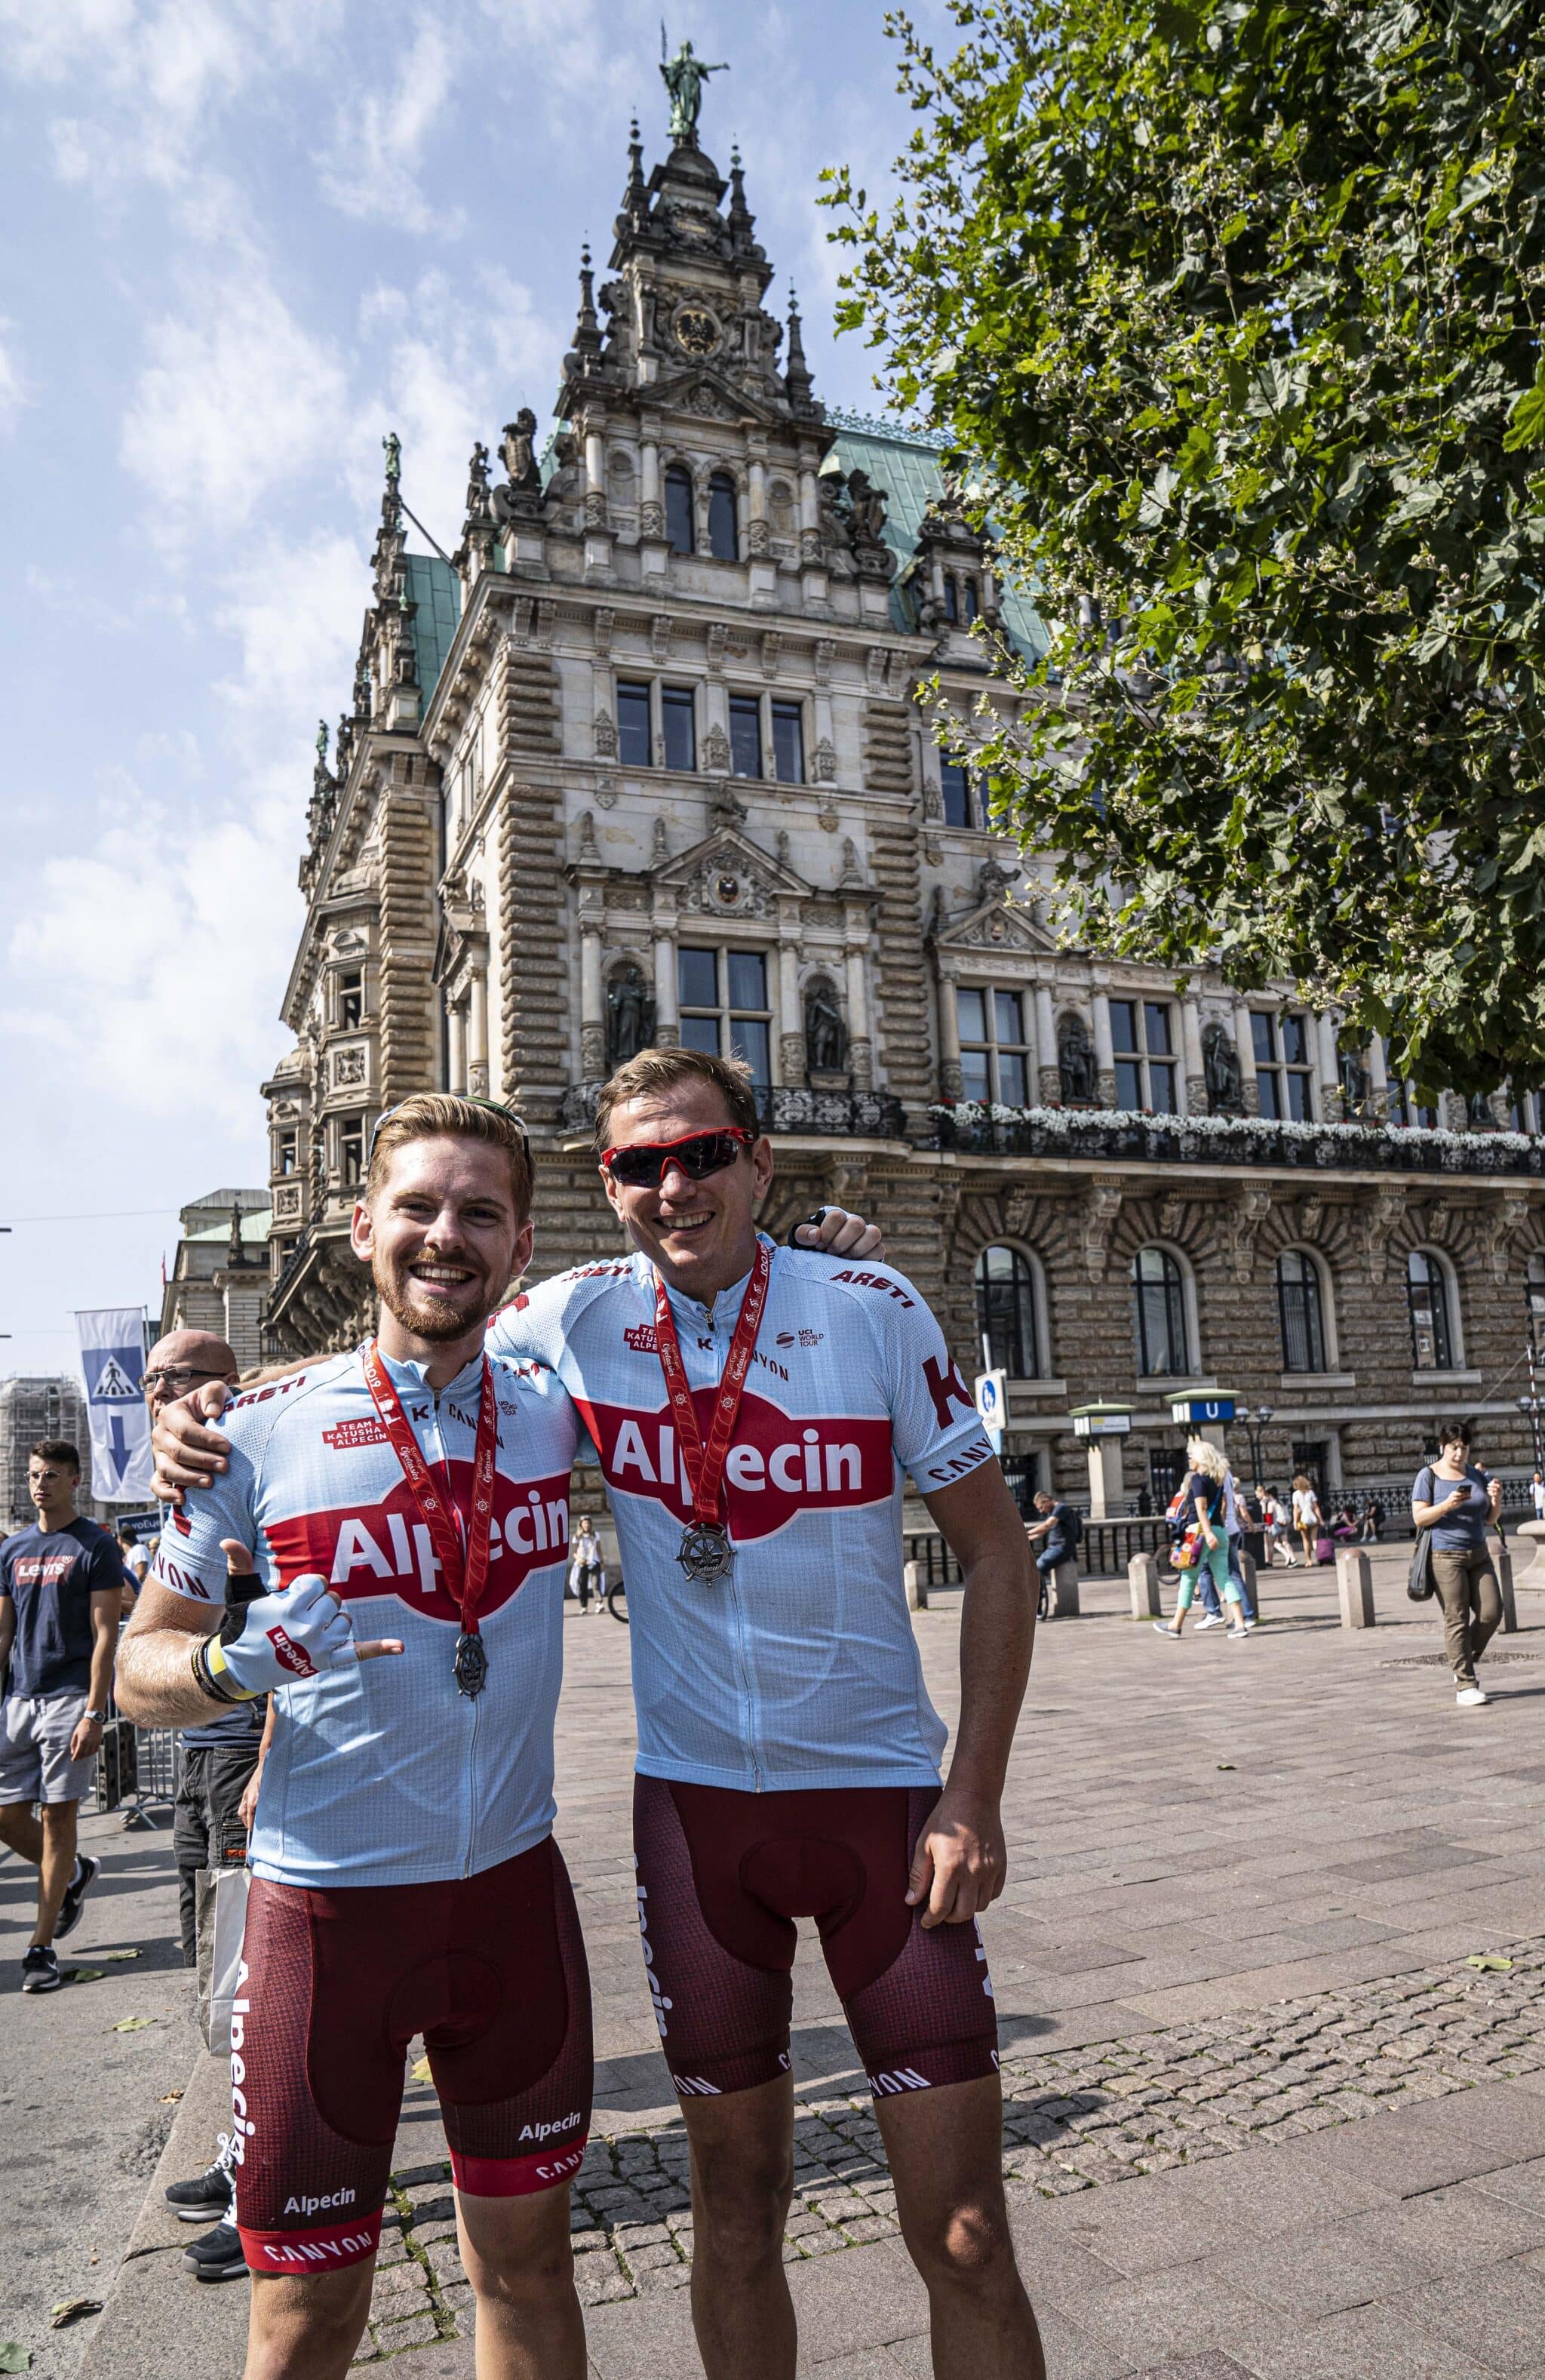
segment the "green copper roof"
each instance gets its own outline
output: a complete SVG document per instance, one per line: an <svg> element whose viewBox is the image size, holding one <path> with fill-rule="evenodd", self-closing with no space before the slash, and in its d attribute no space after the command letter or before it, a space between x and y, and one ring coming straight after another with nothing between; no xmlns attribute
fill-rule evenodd
<svg viewBox="0 0 1545 2380"><path fill-rule="evenodd" d="M890 604L894 625L910 633L916 629L915 596L901 575L913 554L924 512L943 490L939 458L942 447L930 438L871 419L828 407L827 419L838 428L834 452L844 473L860 468L888 497L885 539L898 557L898 579L891 585ZM1006 583L1002 613L1012 641L1027 659L1038 658L1047 648L1046 632L1029 599L1022 591Z"/></svg>
<svg viewBox="0 0 1545 2380"><path fill-rule="evenodd" d="M413 623L416 651L418 681L426 705L435 688L460 620L461 585L459 576L450 564L437 557L409 553L404 556L407 600L416 607Z"/></svg>

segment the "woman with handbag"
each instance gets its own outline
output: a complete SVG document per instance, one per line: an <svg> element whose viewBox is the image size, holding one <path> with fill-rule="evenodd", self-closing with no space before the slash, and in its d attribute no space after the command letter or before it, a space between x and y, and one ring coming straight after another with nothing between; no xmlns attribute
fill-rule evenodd
<svg viewBox="0 0 1545 2380"><path fill-rule="evenodd" d="M1431 1583L1443 1612L1447 1657L1454 1680L1458 1706L1480 1706L1490 1699L1477 1682L1475 1665L1503 1619L1501 1593L1486 1536L1488 1522L1495 1525L1501 1511L1502 1484L1470 1461L1469 1433L1463 1424L1445 1424L1441 1430L1438 1460L1422 1467L1412 1487L1412 1514L1418 1529L1427 1535ZM1418 1592L1419 1547L1418 1561L1413 1562L1413 1592Z"/></svg>
<svg viewBox="0 0 1545 2380"><path fill-rule="evenodd" d="M1231 1639L1243 1640L1250 1627L1244 1618L1240 1586L1231 1572L1225 1515L1227 1463L1222 1451L1207 1439L1194 1439L1188 1443L1188 1455L1192 1466L1183 1490L1183 1511L1191 1517L1176 1556L1180 1573L1174 1623L1153 1622L1156 1631L1174 1641L1181 1636L1186 1614L1195 1596L1198 1577L1204 1569L1210 1572L1213 1585L1234 1608L1227 1633Z"/></svg>

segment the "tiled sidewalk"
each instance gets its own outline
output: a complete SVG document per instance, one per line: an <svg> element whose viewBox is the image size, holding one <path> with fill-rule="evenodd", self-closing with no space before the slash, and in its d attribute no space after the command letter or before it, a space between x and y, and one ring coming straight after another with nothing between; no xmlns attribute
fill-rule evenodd
<svg viewBox="0 0 1545 2380"><path fill-rule="evenodd" d="M1545 1658L1493 1664L1491 1708L1456 1713L1426 1617L1405 1603L1397 1552L1380 1567L1381 1628L1356 1637L1337 1630L1330 1573L1267 1582L1264 1627L1240 1646L1213 1635L1170 1646L1126 1618L1123 1586L1086 1588L1084 1618L1043 1631L1006 1812L1013 1873L985 1926L1005 2045L1009 2188L1022 2264L1043 2320L1052 2380L1478 2380L1502 2372L1545 2375L1545 1756L1537 1752ZM574 1876L593 1968L598 2058L596 2131L576 2196L576 2247L597 2380L692 2380L684 2143L658 2053L638 1954L627 1828L630 1759L624 1631L573 1616L561 1724L559 1834ZM863 2080L813 1941L802 1946L794 2016L801 2157L787 2252L806 2369L827 2380L880 2380L928 2372L926 2301L901 2248ZM399 2141L399 2228L382 2261L370 2344L400 2380L471 2380L470 2310L458 2266L433 2094L413 2086ZM959 1610L948 1598L916 1621L930 1686L953 1715ZM1545 1656L1545 1597L1523 1595L1512 1656ZM179 2370L199 2325L199 2291L175 2289ZM1509 1973L1469 1968L1483 1952L1514 1956Z"/></svg>

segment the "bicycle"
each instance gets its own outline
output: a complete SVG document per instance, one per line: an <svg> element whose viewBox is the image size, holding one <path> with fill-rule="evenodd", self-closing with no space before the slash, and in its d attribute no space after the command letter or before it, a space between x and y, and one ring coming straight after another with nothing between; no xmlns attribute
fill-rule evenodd
<svg viewBox="0 0 1545 2380"><path fill-rule="evenodd" d="M630 1625L626 1607L625 1582L620 1577L607 1589L604 1599L606 1609L611 1618L624 1625Z"/></svg>

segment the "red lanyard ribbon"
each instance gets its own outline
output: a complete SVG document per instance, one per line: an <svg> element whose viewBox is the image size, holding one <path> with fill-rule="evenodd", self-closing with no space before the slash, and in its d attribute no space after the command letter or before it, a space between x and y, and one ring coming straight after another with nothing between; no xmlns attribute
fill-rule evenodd
<svg viewBox="0 0 1545 2380"><path fill-rule="evenodd" d="M475 1455L471 1523L463 1524L459 1507L440 1488L404 1415L395 1389L380 1359L375 1342L370 1342L362 1354L365 1377L380 1417L429 1536L448 1594L460 1604L464 1633L476 1636L490 1561L497 1435L497 1403L489 1360L483 1356Z"/></svg>
<svg viewBox="0 0 1545 2380"><path fill-rule="evenodd" d="M713 1416L705 1448L685 1369L665 1283L657 1271L655 1329L657 1349L693 1494L694 1517L699 1527L718 1524L725 1466L765 1306L771 1272L771 1251L758 1241L755 1261L742 1302L722 1378L716 1394Z"/></svg>

